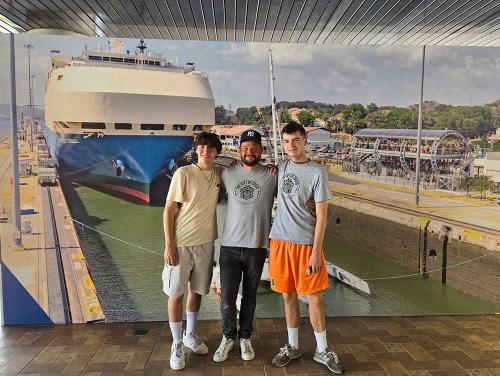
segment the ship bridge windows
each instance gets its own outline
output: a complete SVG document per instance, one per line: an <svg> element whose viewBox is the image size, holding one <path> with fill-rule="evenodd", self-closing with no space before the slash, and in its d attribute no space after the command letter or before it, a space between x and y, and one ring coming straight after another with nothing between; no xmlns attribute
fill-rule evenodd
<svg viewBox="0 0 500 376"><path fill-rule="evenodd" d="M153 130L157 131L160 130L164 130L165 126L164 124L141 124L141 130Z"/></svg>
<svg viewBox="0 0 500 376"><path fill-rule="evenodd" d="M125 58L124 61L126 63L134 63L136 62L135 59L127 58Z"/></svg>
<svg viewBox="0 0 500 376"><path fill-rule="evenodd" d="M156 66L160 66L160 62L158 61L147 60L143 60L143 64L146 65Z"/></svg>
<svg viewBox="0 0 500 376"><path fill-rule="evenodd" d="M63 128L69 128L69 125L68 127L67 123L60 121L55 121L55 124L60 127Z"/></svg>
<svg viewBox="0 0 500 376"><path fill-rule="evenodd" d="M187 127L187 125L185 124L173 124L172 129L175 131L185 131Z"/></svg>
<svg viewBox="0 0 500 376"><path fill-rule="evenodd" d="M88 58L89 60L102 61L102 57L100 56L89 55Z"/></svg>
<svg viewBox="0 0 500 376"><path fill-rule="evenodd" d="M195 132L199 132L203 131L203 125L194 125L193 130Z"/></svg>
<svg viewBox="0 0 500 376"><path fill-rule="evenodd" d="M123 58L112 57L109 59L113 62L123 62Z"/></svg>
<svg viewBox="0 0 500 376"><path fill-rule="evenodd" d="M132 128L132 124L130 123L115 123L114 125L116 130L131 130Z"/></svg>
<svg viewBox="0 0 500 376"><path fill-rule="evenodd" d="M107 56L103 56L102 59L104 61L108 61L111 59Z"/></svg>
<svg viewBox="0 0 500 376"><path fill-rule="evenodd" d="M83 122L82 125L82 129L106 129L106 127L105 123L99 122Z"/></svg>

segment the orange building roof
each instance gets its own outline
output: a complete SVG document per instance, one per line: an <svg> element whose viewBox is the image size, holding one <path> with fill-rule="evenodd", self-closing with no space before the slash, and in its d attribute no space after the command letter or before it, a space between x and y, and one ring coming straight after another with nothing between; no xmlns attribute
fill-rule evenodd
<svg viewBox="0 0 500 376"><path fill-rule="evenodd" d="M304 127L304 128L306 132L306 133L317 130L324 130L329 131L328 129L320 127Z"/></svg>
<svg viewBox="0 0 500 376"><path fill-rule="evenodd" d="M211 131L219 135L232 136L239 136L244 132L250 129L257 129L257 131L259 131L256 126L248 125L225 125L221 126L215 126L211 128Z"/></svg>
<svg viewBox="0 0 500 376"><path fill-rule="evenodd" d="M305 110L298 108L291 108L286 111L291 115L295 115Z"/></svg>

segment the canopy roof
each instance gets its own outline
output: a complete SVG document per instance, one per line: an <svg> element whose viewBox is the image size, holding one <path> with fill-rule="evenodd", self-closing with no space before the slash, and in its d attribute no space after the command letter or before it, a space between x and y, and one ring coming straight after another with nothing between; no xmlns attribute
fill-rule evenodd
<svg viewBox="0 0 500 376"><path fill-rule="evenodd" d="M337 44L428 45L482 46L500 46L500 1L496 0L136 0L54 0L22 1L0 0L0 32L33 32L58 33L65 32L104 37L263 42Z"/></svg>
<svg viewBox="0 0 500 376"><path fill-rule="evenodd" d="M354 135L354 137L359 138L374 138L397 139L417 139L417 129L370 129L366 128L358 131ZM421 131L421 138L424 140L437 140L452 136L459 139L463 140L464 138L459 132L451 130L429 130L425 129Z"/></svg>

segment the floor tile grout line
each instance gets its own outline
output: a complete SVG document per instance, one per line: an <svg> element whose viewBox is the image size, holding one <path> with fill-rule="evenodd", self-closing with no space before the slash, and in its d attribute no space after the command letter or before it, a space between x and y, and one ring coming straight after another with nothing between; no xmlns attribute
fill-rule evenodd
<svg viewBox="0 0 500 376"><path fill-rule="evenodd" d="M485 356L484 360L488 360L490 367L496 368L494 363L496 350L488 351L484 349L475 347L474 337L471 341L467 337L474 333L479 341L491 341L496 340L495 334L484 330L474 331L482 325L498 324L499 318L493 316L483 316L475 318L465 318L439 317L432 319L415 321L415 325L412 325L413 318L400 318L395 321L394 318L389 317L365 320L356 318L336 318L330 322L334 321L345 328L354 331L346 337L354 335L357 337L361 337L372 331L375 338L378 336L383 340L382 344L385 344L386 338L395 337L407 337L403 343L411 343L428 352L429 355L434 358L431 362L437 362L440 360L438 355L442 352L450 351L452 350L443 350L440 345L447 342L458 343L462 343L474 349ZM462 356L455 359L446 357L442 360L448 360L439 367L433 366L433 370L449 371L454 369L458 372L464 371L470 373L477 368L479 371L488 369L486 364L481 365L478 359L463 355L466 354L463 350L459 352ZM102 349L103 347L115 333L117 337L122 337L135 327L139 328L143 325L148 328L148 322L144 323L135 323L135 326L118 327L113 329L113 326L103 326L103 331L99 330L96 332L104 335L99 339L102 341L98 346L82 371L76 371L80 374L87 372L89 364ZM44 350L58 345L54 345L56 338L60 338L69 332L71 336L71 326L67 326L61 330L51 331L47 337L48 344L36 347L43 347L40 351L36 351L28 356L32 359L21 369L20 373L26 371L26 367L33 364L33 362L40 354ZM28 331L22 330L18 332L8 333L9 338L14 343L26 343L25 338L31 334L34 334L34 341L44 340L44 333L47 334L47 331ZM159 333L153 336L153 342L151 342L152 348L143 368L135 371L139 374L145 374L147 366L151 361L151 357L155 347L159 345L159 341L162 331L168 323L164 322L159 327L155 326L155 331L159 329ZM383 328L376 325L366 328L362 323L381 323L384 328L388 330L388 335L380 334L376 334L376 331ZM423 364L428 361L419 357L415 358L410 350L407 349L406 353L410 355L411 363L419 363ZM265 375L273 373L270 368L266 373L266 364L264 358L258 366L259 370ZM89 324L78 328L82 330L82 335L94 333ZM274 334L281 332L280 325L275 321L271 329ZM378 353L368 343L359 343L368 348L373 353ZM261 326L268 329L268 321L263 321L263 325L257 325L259 332ZM7 346L13 349L27 347L34 347L36 346ZM461 359L474 361L469 364L459 362ZM397 331L397 336L389 332L391 328ZM203 370L207 372L207 360L203 365ZM433 337L431 329L436 333L437 337ZM338 326L329 328L333 330L338 330ZM355 361L362 366L363 361ZM354 351L351 349L350 353L355 356ZM406 368L405 362L400 363ZM284 374L290 374L286 369ZM337 335L343 336L342 333L337 333ZM385 361L380 359L375 362ZM218 320L210 320L211 323ZM78 335L78 331L72 335ZM463 328L464 334L460 333ZM427 343L431 347L428 349ZM456 328L457 333L453 332ZM391 361L390 359L384 360Z"/></svg>
<svg viewBox="0 0 500 376"><path fill-rule="evenodd" d="M17 375L21 375L24 369L26 369L27 366L28 368L28 366L46 347L42 347L42 349L27 363L17 374Z"/></svg>
<svg viewBox="0 0 500 376"><path fill-rule="evenodd" d="M42 352L43 352L48 345L43 345L45 346L39 346L42 347L40 351L17 373L17 375L21 375L24 370L25 369L29 366L34 359ZM63 329L61 332L54 337L51 341L51 342L64 331Z"/></svg>
<svg viewBox="0 0 500 376"><path fill-rule="evenodd" d="M147 360L144 365L143 372L141 373L144 373L145 369L146 369L152 354L155 348L164 327L165 327L165 323L164 322L160 329L157 336L156 335L155 341L149 355Z"/></svg>
<svg viewBox="0 0 500 376"><path fill-rule="evenodd" d="M86 364L84 368L83 369L80 374L82 374L85 372L88 367L88 366L99 352L103 346L106 342L111 336L109 333L102 342L98 349L97 350L94 354L89 360ZM84 324L87 325L89 324ZM97 323L96 325L98 325Z"/></svg>

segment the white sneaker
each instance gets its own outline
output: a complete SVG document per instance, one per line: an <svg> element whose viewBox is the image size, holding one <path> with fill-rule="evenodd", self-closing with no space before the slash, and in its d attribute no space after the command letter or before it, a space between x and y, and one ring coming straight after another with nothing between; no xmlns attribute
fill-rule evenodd
<svg viewBox="0 0 500 376"><path fill-rule="evenodd" d="M241 341L240 342L241 358L246 361L249 361L254 359L255 357L255 353L252 346L250 338L243 338L239 340Z"/></svg>
<svg viewBox="0 0 500 376"><path fill-rule="evenodd" d="M196 333L192 333L188 334L184 331L183 336L183 340L184 346L192 350L194 353L199 354L207 354L208 352L208 348L206 344L200 339Z"/></svg>
<svg viewBox="0 0 500 376"><path fill-rule="evenodd" d="M170 361L170 365L171 369L176 370L180 370L185 368L185 350L182 339L181 341L180 339L177 343L173 343L171 349Z"/></svg>
<svg viewBox="0 0 500 376"><path fill-rule="evenodd" d="M233 339L229 339L224 336L223 337L219 347L215 353L214 352L213 360L216 362L222 362L226 360L228 356L228 353L233 349L234 345L234 341Z"/></svg>

